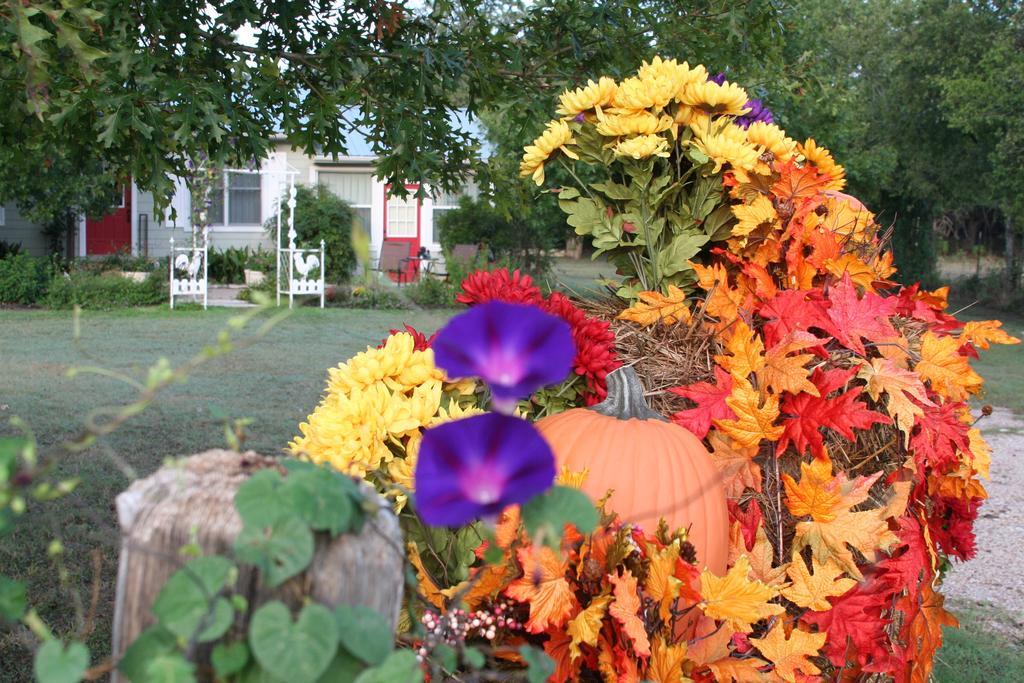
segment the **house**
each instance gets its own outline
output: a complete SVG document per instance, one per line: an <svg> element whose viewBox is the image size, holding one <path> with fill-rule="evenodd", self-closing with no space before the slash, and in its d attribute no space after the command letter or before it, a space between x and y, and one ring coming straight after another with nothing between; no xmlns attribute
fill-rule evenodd
<svg viewBox="0 0 1024 683"><path fill-rule="evenodd" d="M323 185L352 206L371 235L371 249L375 258L385 239L408 242L411 256L424 247L433 254L441 253L436 219L444 212L457 207L459 195L441 194L433 197L428 185L426 198L393 196L388 185L374 176L375 156L366 138L356 132L349 137L348 154L342 157L312 156L292 147L285 138L272 138L272 150L263 161L259 172L229 170L220 175L223 185L209 212L211 248L240 247L273 249L274 238L264 230L264 223L275 214L275 200L287 187L288 174L298 184ZM100 218L83 217L71 242L75 256L99 256L121 252L150 257L167 256L170 237L178 241L191 241L191 197L182 179L171 203L174 211L156 212L153 196L131 183L115 190L116 204L110 213ZM23 218L14 204L0 205L0 240L20 244L27 252L43 256L48 248L40 227ZM482 141L482 134L472 122L461 119L459 125ZM462 194L476 194L472 184ZM419 184L408 184L408 188L417 189Z"/></svg>

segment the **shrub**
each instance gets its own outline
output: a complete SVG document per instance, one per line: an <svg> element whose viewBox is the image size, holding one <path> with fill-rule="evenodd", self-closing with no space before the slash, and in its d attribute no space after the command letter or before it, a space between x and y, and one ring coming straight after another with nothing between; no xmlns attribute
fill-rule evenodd
<svg viewBox="0 0 1024 683"><path fill-rule="evenodd" d="M355 287L339 286L333 289L333 295L326 297L326 305L345 308L368 309L401 309L408 308L403 298L395 289L378 286L359 286Z"/></svg>
<svg viewBox="0 0 1024 683"><path fill-rule="evenodd" d="M326 280L337 282L347 282L356 264L355 256L351 241L351 229L356 216L350 206L323 186L314 187L297 186L295 218L296 246L307 248L319 247L320 240L325 241L325 255L327 263ZM270 218L264 226L267 233L273 237L276 230L276 216ZM282 219L281 246L287 246L287 236Z"/></svg>
<svg viewBox="0 0 1024 683"><path fill-rule="evenodd" d="M439 240L446 253L450 253L457 244L484 244L497 258L533 275L543 275L551 267L547 251L554 247L554 235L564 231L564 216L533 210L522 216L508 216L482 199L463 197L460 201L459 208L444 212L439 221ZM553 219L560 225L557 231L550 226Z"/></svg>
<svg viewBox="0 0 1024 683"><path fill-rule="evenodd" d="M424 276L417 281L404 288L404 293L408 299L420 306L428 308L446 308L455 306L455 299L461 279L451 277L446 280L428 276Z"/></svg>
<svg viewBox="0 0 1024 683"><path fill-rule="evenodd" d="M167 282L161 277L152 276L140 284L115 274L74 271L70 273L57 273L50 284L45 299L45 304L51 308L68 308L77 305L87 308L102 309L154 305L162 303L167 300Z"/></svg>
<svg viewBox="0 0 1024 683"><path fill-rule="evenodd" d="M22 247L21 243L13 243L2 240L0 240L0 259L4 259L8 256L15 255L21 253Z"/></svg>
<svg viewBox="0 0 1024 683"><path fill-rule="evenodd" d="M0 303L11 304L34 305L45 292L48 268L44 260L34 258L26 254L17 253L0 259Z"/></svg>
<svg viewBox="0 0 1024 683"><path fill-rule="evenodd" d="M249 256L248 249L230 247L224 250L210 250L208 256L208 277L210 281L225 284L239 284L244 283L244 271L247 267Z"/></svg>

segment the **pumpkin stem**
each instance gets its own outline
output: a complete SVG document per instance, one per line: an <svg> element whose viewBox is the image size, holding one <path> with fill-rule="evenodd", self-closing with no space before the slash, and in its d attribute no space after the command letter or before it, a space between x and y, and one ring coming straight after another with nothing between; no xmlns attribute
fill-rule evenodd
<svg viewBox="0 0 1024 683"><path fill-rule="evenodd" d="M605 400L591 407L591 409L603 415L623 420L634 419L667 421L665 417L650 408L645 399L643 387L640 380L632 366L623 366L608 374L606 378L607 396Z"/></svg>

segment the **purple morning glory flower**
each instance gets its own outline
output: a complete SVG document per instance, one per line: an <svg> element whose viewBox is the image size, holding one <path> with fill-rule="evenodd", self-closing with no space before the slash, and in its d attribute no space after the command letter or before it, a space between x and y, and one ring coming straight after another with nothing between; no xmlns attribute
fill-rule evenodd
<svg viewBox="0 0 1024 683"><path fill-rule="evenodd" d="M710 75L708 76L707 81L714 82L719 85L723 85L726 80L726 75L724 72L720 72L714 76Z"/></svg>
<svg viewBox="0 0 1024 683"><path fill-rule="evenodd" d="M492 301L473 307L451 319L439 332L433 344L436 364L452 377L479 377L490 386L495 408L503 412L511 412L518 400L529 396L539 388L560 382L569 374L575 355L575 347L569 326L563 319L545 312L533 305Z"/></svg>
<svg viewBox="0 0 1024 683"><path fill-rule="evenodd" d="M495 517L508 505L524 503L535 495L549 489L555 478L555 460L550 446L535 427L523 419L495 413L486 413L433 427L424 432L415 472L415 486L418 514L428 525L457 527L481 518Z"/></svg>
<svg viewBox="0 0 1024 683"><path fill-rule="evenodd" d="M748 113L736 118L735 123L745 129L755 122L762 122L768 124L774 123L773 113L759 100L751 99L746 102L745 108L749 109Z"/></svg>

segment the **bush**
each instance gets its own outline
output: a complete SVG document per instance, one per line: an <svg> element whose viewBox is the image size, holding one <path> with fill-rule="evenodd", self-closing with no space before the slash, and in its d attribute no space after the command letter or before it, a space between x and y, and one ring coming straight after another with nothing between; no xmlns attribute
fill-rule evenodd
<svg viewBox="0 0 1024 683"><path fill-rule="evenodd" d="M0 259L4 259L8 256L17 255L21 253L22 247L21 243L13 243L2 240L0 240Z"/></svg>
<svg viewBox="0 0 1024 683"><path fill-rule="evenodd" d="M356 216L350 206L323 186L313 188L299 185L297 189L295 215L296 246L307 248L318 248L321 240L325 241L325 257L327 262L326 279L333 282L347 282L357 263L351 241L351 229ZM263 226L272 238L276 230L276 215ZM282 220L281 246L286 247L288 243L284 220Z"/></svg>
<svg viewBox="0 0 1024 683"><path fill-rule="evenodd" d="M7 304L33 305L42 297L45 292L49 268L45 260L34 258L25 254L16 254L0 259L0 303Z"/></svg>
<svg viewBox="0 0 1024 683"><path fill-rule="evenodd" d="M461 280L450 276L448 280L439 279L435 277L423 276L416 282L404 288L405 295L414 303L425 308L447 308L456 306L455 299Z"/></svg>
<svg viewBox="0 0 1024 683"><path fill-rule="evenodd" d="M210 281L225 284L240 284L245 282L244 272L247 267L249 256L248 249L230 247L221 251L210 249L208 256L208 277Z"/></svg>
<svg viewBox="0 0 1024 683"><path fill-rule="evenodd" d="M74 271L69 274L57 272L50 284L45 299L45 304L51 308L69 308L77 304L84 308L105 309L123 307L144 306L160 304L167 300L167 282L162 277L152 276L141 284L115 274Z"/></svg>
<svg viewBox="0 0 1024 683"><path fill-rule="evenodd" d="M335 307L363 309L400 309L407 308L406 302L398 291L393 289L379 286L359 286L353 287L339 286L333 289L333 295L326 297L327 305Z"/></svg>
<svg viewBox="0 0 1024 683"><path fill-rule="evenodd" d="M554 235L564 231L565 218L559 214L551 215L538 209L531 211L529 215L508 217L485 200L463 197L460 201L459 208L444 212L439 221L439 240L447 255L459 244L483 244L499 259L535 276L544 275L551 266L547 251L555 246ZM556 221L560 226L557 231L552 229L551 221Z"/></svg>

